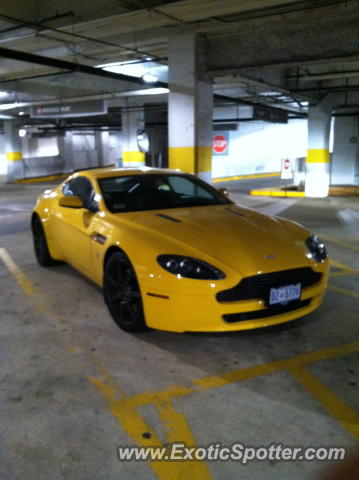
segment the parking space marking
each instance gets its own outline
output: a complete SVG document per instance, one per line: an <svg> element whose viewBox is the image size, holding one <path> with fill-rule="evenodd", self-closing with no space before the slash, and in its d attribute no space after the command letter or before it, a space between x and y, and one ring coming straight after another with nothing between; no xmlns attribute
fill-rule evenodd
<svg viewBox="0 0 359 480"><path fill-rule="evenodd" d="M10 273L14 278L19 285L28 296L32 296L36 290L36 288L26 275L25 275L12 259L8 253L5 248L0 248L0 257L4 264L7 268Z"/></svg>
<svg viewBox="0 0 359 480"><path fill-rule="evenodd" d="M88 377L89 381L101 391L107 401L110 410L122 428L134 442L144 446L163 446L161 440L153 429L142 417L137 410L140 405L153 404L158 409L159 417L166 427L166 438L178 441L189 439L193 442L194 438L184 415L176 411L172 402L174 398L200 392L279 371L290 371L300 382L333 416L339 420L342 426L356 438L359 438L358 416L338 397L308 371L304 369L304 365L359 351L359 340L342 345L326 348L280 360L193 380L191 387L173 386L166 391L152 392L145 392L127 398L124 393L117 385L100 361L90 352L88 347L61 315L54 310L45 301L40 301L41 295L30 280L15 263L5 249L0 248L0 257L21 288L29 297L33 297L36 291L35 307L38 311L50 313L58 321L67 327L88 360L95 365L99 373L99 377ZM211 477L205 462L159 462L153 461L150 465L157 477L162 480L170 478L191 475L194 479L207 480ZM359 298L359 295L341 288L330 285L328 287L340 293L345 293ZM148 432L150 438L143 438L143 432ZM73 353L71 346L69 351Z"/></svg>
<svg viewBox="0 0 359 480"><path fill-rule="evenodd" d="M348 243L338 240L337 239L330 236L325 235L321 235L321 238L330 242L335 243L345 248L348 248L357 251L359 251L359 246L352 245Z"/></svg>
<svg viewBox="0 0 359 480"><path fill-rule="evenodd" d="M88 363L95 366L99 377L87 377L88 380L100 390L107 400L109 409L120 425L132 441L143 446L160 446L164 445L150 425L147 424L138 412L135 407L131 406L131 402L127 402L127 397L120 387L115 383L111 375L96 356L92 354L90 346L86 345L82 338L74 332L72 328L60 313L59 314L48 304L42 298L41 292L37 291L35 286L28 277L18 266L4 248L0 248L0 257L10 273L27 296L32 297L34 309L39 313L48 313L59 323L71 332L72 340L76 340L78 347L70 345L65 347L69 354L82 352ZM174 477L183 478L193 478L193 480L208 480L212 478L205 463L201 461L195 462L157 462L153 461L150 465L157 477L161 480L167 480ZM196 443L187 423L169 404L157 403L159 411L159 418L164 420L167 426L169 438L174 438L178 434L178 441L191 439L192 442ZM142 436L144 432L150 433L150 439L146 439ZM33 297L36 292L36 298Z"/></svg>
<svg viewBox="0 0 359 480"><path fill-rule="evenodd" d="M357 275L359 274L359 270L344 270L340 271L334 272L330 274L330 278L333 278L343 276L353 275Z"/></svg>
<svg viewBox="0 0 359 480"><path fill-rule="evenodd" d="M332 259L330 259L330 265L339 269L341 270L334 272L330 272L330 278L332 278L349 275L355 275L359 274L359 269L354 269Z"/></svg>
<svg viewBox="0 0 359 480"><path fill-rule="evenodd" d="M134 443L146 447L163 446L167 443L176 442L182 442L188 445L196 445L196 441L183 414L176 412L171 402L162 402L156 401L155 404L159 413L159 418L163 423L166 430L166 442L163 443L155 431L142 417L138 412L137 408L129 398L124 398L118 395L117 386L114 384L106 384L95 378L88 379L102 392L108 403L108 407L111 412L118 422L120 426ZM168 480L172 478L190 478L194 480L209 480L212 478L207 467L206 463L202 461L160 462L153 460L149 465L160 480ZM143 436L144 432L147 433L146 437Z"/></svg>
<svg viewBox="0 0 359 480"><path fill-rule="evenodd" d="M346 289L332 284L328 284L328 289L330 289L337 292L337 293L341 293L352 297L355 298L359 299L359 293L351 291Z"/></svg>
<svg viewBox="0 0 359 480"><path fill-rule="evenodd" d="M298 368L292 368L288 370L307 391L311 393L316 399L343 427L349 433L359 442L359 417L357 413L348 406L313 374L307 369L303 367Z"/></svg>
<svg viewBox="0 0 359 480"><path fill-rule="evenodd" d="M201 392L239 382L281 371L300 368L308 364L330 359L359 351L359 340L337 346L330 347L267 363L256 365L242 369L233 370L222 374L200 378L192 381L193 385L188 387L172 386L166 390L157 392L153 391L137 394L124 400L125 404L134 407L161 402L165 403L174 398Z"/></svg>
<svg viewBox="0 0 359 480"><path fill-rule="evenodd" d="M330 265L331 265L345 271L359 272L359 269L354 269L337 261L336 261L331 258L330 257L329 263L330 261Z"/></svg>
<svg viewBox="0 0 359 480"><path fill-rule="evenodd" d="M107 382L112 381L106 369L102 364L102 362L91 352L91 347L84 342L82 337L75 332L66 319L47 303L42 293L35 286L28 277L15 262L5 248L0 248L0 258L3 262L24 293L29 297L33 307L37 313L42 314L48 313L56 322L65 327L67 331L71 332L72 340L74 344L78 345L77 349L84 355L91 364L95 365L100 377ZM73 346L67 346L66 349L69 353L74 353Z"/></svg>

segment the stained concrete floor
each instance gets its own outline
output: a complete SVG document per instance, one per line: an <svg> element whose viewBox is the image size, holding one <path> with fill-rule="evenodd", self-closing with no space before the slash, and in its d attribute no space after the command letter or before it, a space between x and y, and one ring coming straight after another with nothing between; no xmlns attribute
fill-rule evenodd
<svg viewBox="0 0 359 480"><path fill-rule="evenodd" d="M301 222L326 239L333 264L331 286L321 307L309 316L287 325L245 333L185 335L154 331L138 335L128 335L117 328L105 308L100 290L67 265L46 269L39 267L34 258L29 227L29 217L36 195L45 188L40 185L7 185L0 188L0 287L1 441L0 480L41 480L214 479L299 480L314 479L327 466L325 462L254 462L244 467L237 462L183 462L155 464L118 461L115 448L126 445L152 445L177 441L200 445L240 443L255 446L281 443L290 446L343 446L351 450L359 439L359 365L358 361L359 305L359 206L357 198L301 199L272 199L248 197L237 187L233 189L233 198L242 204Z"/></svg>

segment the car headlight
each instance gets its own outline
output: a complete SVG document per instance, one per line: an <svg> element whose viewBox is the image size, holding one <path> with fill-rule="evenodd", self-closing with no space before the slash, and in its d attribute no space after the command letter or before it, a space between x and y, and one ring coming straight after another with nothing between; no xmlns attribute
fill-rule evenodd
<svg viewBox="0 0 359 480"><path fill-rule="evenodd" d="M167 255L161 255L157 257L158 264L167 271L171 273L182 277L196 279L215 280L224 279L225 275L222 271L202 260L186 256L174 255L169 254Z"/></svg>
<svg viewBox="0 0 359 480"><path fill-rule="evenodd" d="M310 253L310 257L319 262L323 262L327 257L327 251L325 246L323 242L315 235L311 235L313 236L308 237L306 241L306 245Z"/></svg>

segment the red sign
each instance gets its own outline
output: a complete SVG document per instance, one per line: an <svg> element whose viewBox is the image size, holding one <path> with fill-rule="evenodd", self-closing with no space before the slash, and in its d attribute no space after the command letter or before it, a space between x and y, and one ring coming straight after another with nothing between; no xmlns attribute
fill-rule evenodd
<svg viewBox="0 0 359 480"><path fill-rule="evenodd" d="M291 159L285 158L287 159L282 159L281 166L281 179L283 179L287 180L292 178L293 176L293 160Z"/></svg>
<svg viewBox="0 0 359 480"><path fill-rule="evenodd" d="M227 139L224 135L218 134L213 137L212 146L214 152L218 154L225 152L227 148Z"/></svg>

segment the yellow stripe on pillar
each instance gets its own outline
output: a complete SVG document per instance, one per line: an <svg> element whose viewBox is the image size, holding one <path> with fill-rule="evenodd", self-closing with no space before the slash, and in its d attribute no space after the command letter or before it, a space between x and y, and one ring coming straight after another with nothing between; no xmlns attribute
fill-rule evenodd
<svg viewBox="0 0 359 480"><path fill-rule="evenodd" d="M329 163L330 161L330 157L329 150L327 149L308 149L306 160L306 163Z"/></svg>
<svg viewBox="0 0 359 480"><path fill-rule="evenodd" d="M8 152L7 151L6 156L7 161L21 161L22 159L22 153L20 152Z"/></svg>
<svg viewBox="0 0 359 480"><path fill-rule="evenodd" d="M212 146L193 146L191 147L169 147L169 168L174 169L178 169L184 172L192 173L207 172L211 172Z"/></svg>
<svg viewBox="0 0 359 480"><path fill-rule="evenodd" d="M128 163L130 164L135 163L140 163L144 164L145 160L145 155L143 152L137 151L124 151L122 161L123 159L123 164Z"/></svg>

